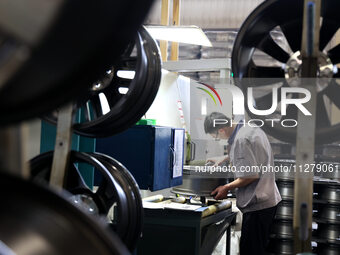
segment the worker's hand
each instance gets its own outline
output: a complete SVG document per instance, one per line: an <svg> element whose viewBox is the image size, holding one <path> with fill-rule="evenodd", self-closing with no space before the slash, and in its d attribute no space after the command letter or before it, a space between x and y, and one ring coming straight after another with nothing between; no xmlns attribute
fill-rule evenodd
<svg viewBox="0 0 340 255"><path fill-rule="evenodd" d="M223 155L225 156L219 157L211 158L206 161L206 165L213 166L220 166L224 164L229 161L229 156Z"/></svg>
<svg viewBox="0 0 340 255"><path fill-rule="evenodd" d="M227 194L230 189L229 189L228 185L225 185L217 187L214 191L211 192L211 195L217 200L223 199L227 198Z"/></svg>

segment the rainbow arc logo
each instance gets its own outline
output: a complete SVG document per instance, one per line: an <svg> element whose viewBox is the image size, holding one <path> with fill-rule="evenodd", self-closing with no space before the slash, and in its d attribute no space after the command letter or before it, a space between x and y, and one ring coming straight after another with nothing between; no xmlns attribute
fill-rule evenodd
<svg viewBox="0 0 340 255"><path fill-rule="evenodd" d="M207 87L205 88L199 87L196 87L196 88L201 90L208 94L212 99L214 102L216 106L217 104L217 102L213 94L215 94L221 106L222 106L222 102L220 96L216 90L211 86L207 84L200 82L198 83L204 86ZM207 90L206 88L208 88Z"/></svg>

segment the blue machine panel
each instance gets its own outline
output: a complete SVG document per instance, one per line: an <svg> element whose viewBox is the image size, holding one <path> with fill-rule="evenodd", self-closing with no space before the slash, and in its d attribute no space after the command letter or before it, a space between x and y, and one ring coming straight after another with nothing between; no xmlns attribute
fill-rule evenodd
<svg viewBox="0 0 340 255"><path fill-rule="evenodd" d="M174 137L175 129L169 127L151 126L135 126L117 135L107 138L97 139L96 146L96 151L109 155L121 162L132 173L141 189L149 189L153 191L159 190L182 184L182 174L174 176L174 162L181 167L180 171L182 172L183 160L183 148L175 150L174 145ZM176 129L183 131L182 143L178 144L184 144L184 129ZM182 162L177 162L179 158Z"/></svg>

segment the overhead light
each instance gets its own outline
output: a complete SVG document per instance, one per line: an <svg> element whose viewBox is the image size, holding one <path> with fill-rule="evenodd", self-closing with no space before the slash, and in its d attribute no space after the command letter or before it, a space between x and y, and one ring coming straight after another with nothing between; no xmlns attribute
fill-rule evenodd
<svg viewBox="0 0 340 255"><path fill-rule="evenodd" d="M190 44L200 45L209 47L213 47L211 43L205 34L202 29L196 26L146 26L147 31L149 32L154 39L164 40Z"/></svg>

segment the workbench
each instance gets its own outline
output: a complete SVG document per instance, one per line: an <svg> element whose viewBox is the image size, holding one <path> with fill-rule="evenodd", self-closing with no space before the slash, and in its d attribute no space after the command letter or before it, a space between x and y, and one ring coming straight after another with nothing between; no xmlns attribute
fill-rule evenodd
<svg viewBox="0 0 340 255"><path fill-rule="evenodd" d="M231 225L234 225L236 221L236 213L229 209L218 212L205 218L201 218L201 212L180 210L162 209L152 209L144 208L145 215L143 233L142 237L138 245L137 252L138 255L151 255L155 254L170 255L211 255L224 233L227 232L226 254L230 255L230 249Z"/></svg>

